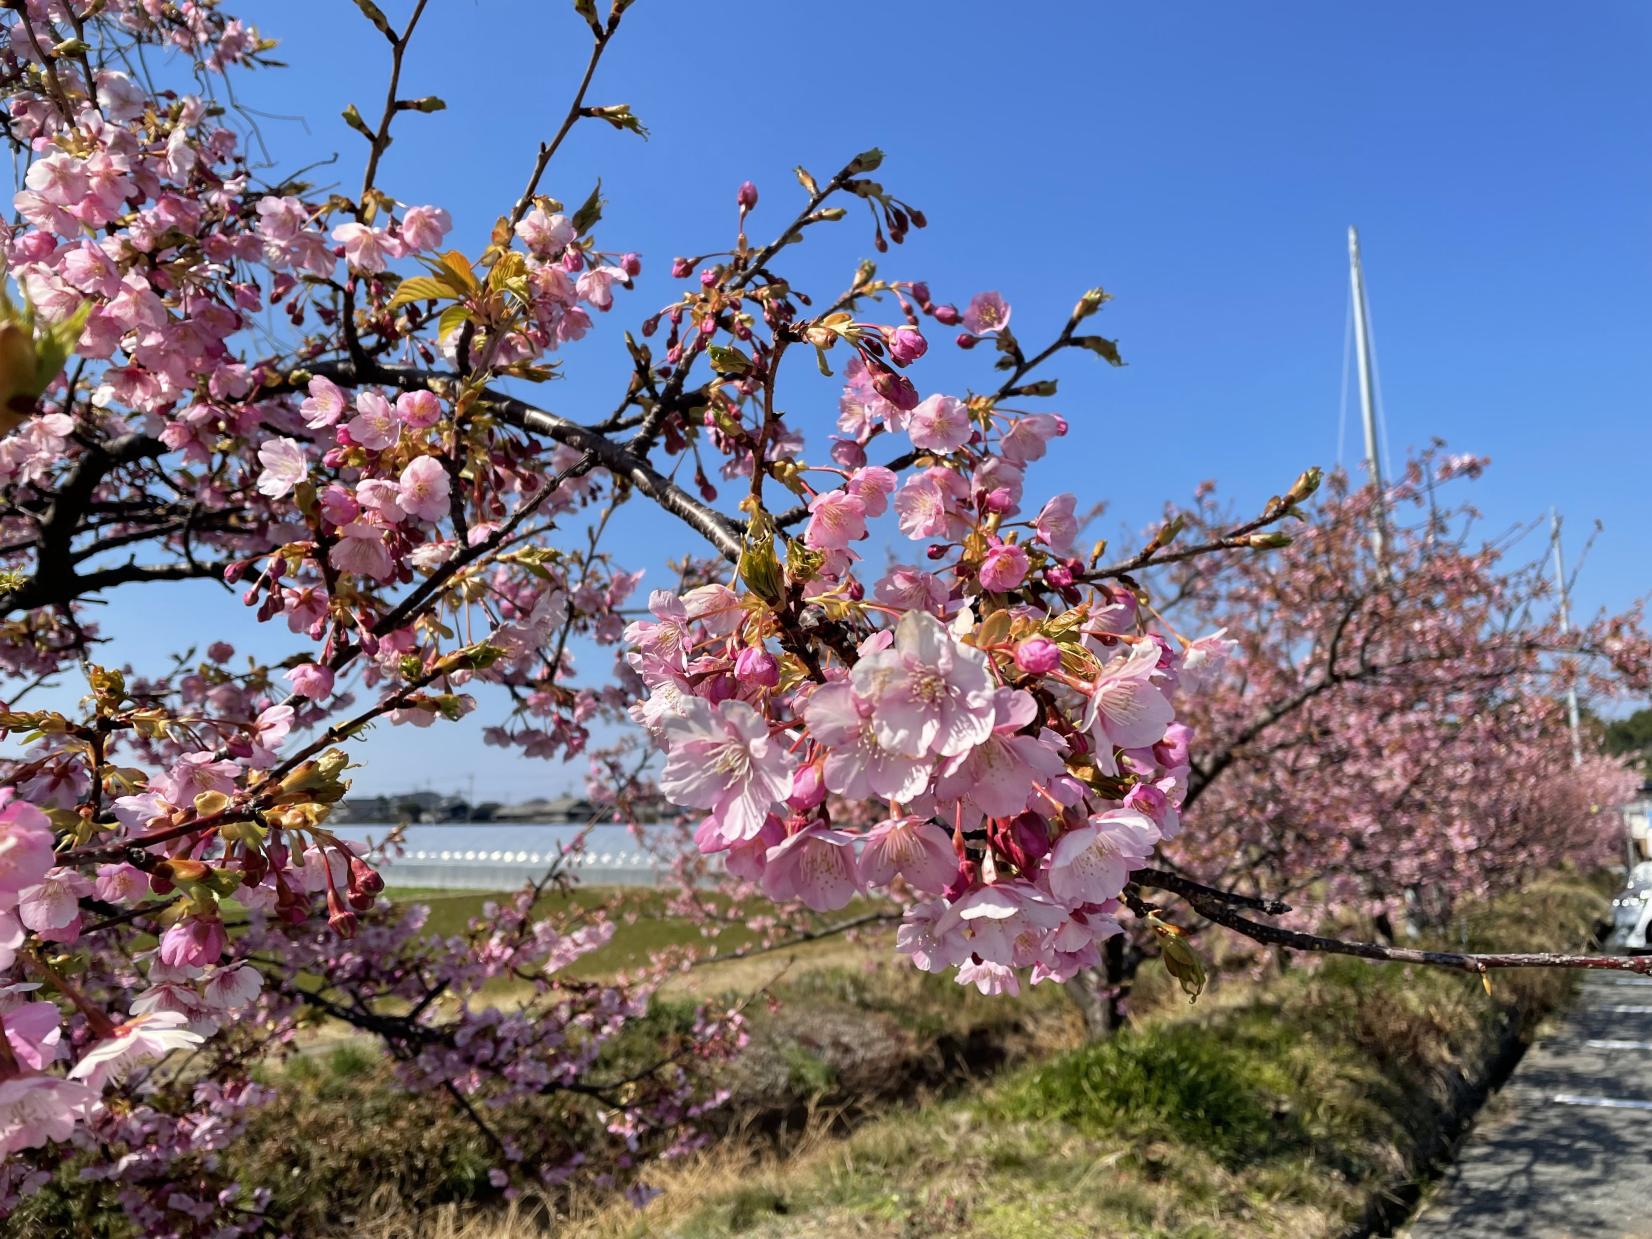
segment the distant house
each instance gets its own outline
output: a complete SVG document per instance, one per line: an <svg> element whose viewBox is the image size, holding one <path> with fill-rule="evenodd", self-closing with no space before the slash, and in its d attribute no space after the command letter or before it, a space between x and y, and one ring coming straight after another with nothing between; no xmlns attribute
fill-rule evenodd
<svg viewBox="0 0 1652 1239"><path fill-rule="evenodd" d="M334 819L341 823L413 823L458 822L473 820L471 806L463 798L422 790L384 796L348 797L335 810Z"/></svg>
<svg viewBox="0 0 1652 1239"><path fill-rule="evenodd" d="M597 808L588 800L566 794L550 798L538 798L525 801L518 804L499 807L495 812L495 820L526 822L582 822L590 818Z"/></svg>

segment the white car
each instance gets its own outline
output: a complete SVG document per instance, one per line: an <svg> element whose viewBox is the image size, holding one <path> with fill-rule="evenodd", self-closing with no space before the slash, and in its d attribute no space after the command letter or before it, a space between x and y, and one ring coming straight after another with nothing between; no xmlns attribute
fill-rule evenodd
<svg viewBox="0 0 1652 1239"><path fill-rule="evenodd" d="M1650 951L1652 946L1648 936L1652 931L1652 862L1642 862L1632 869L1625 889L1612 902L1613 921L1612 945L1629 952Z"/></svg>

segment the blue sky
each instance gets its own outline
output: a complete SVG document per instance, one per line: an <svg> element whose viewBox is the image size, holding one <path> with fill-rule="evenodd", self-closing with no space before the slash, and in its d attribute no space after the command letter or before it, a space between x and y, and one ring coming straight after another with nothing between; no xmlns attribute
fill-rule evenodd
<svg viewBox="0 0 1652 1239"><path fill-rule="evenodd" d="M750 177L763 194L751 231L765 237L796 209L795 162L823 175L867 145L888 151L879 179L926 210L932 225L881 262L885 273L925 278L942 299L997 287L1012 302L1021 338L1042 343L1084 288L1099 283L1115 295L1097 328L1119 339L1128 368L1069 362L1055 403L1074 429L1034 486L1109 500L1108 532L1144 524L1207 477L1248 506L1285 487L1306 464L1334 464L1347 306L1346 226L1361 228L1391 443L1398 453L1438 435L1495 463L1473 495L1497 527L1562 507L1575 546L1597 517L1606 527L1578 583L1578 610L1623 606L1652 587L1646 500L1652 449L1652 303L1648 300L1652 9L1639 3L1145 4L1006 5L981 1L848 7L641 0L630 11L589 96L594 104L629 102L653 134L647 143L590 121L576 128L543 188L577 204L600 174L609 203L600 240L644 255L641 288L566 357L568 378L542 391L549 406L577 416L609 408L625 358L618 333L675 293L666 271L674 253L723 248L732 237L734 187ZM405 202L446 205L458 224L451 242L474 252L523 185L538 139L556 127L588 43L570 4L516 0L433 0L404 69L404 95L441 94L447 111L401 118L379 184ZM336 118L347 102L376 118L389 62L385 41L345 4L265 0L233 7L279 39L290 68L241 79L240 99L268 113L261 132L282 169L337 150L338 168L314 174L355 192L364 143ZM462 789L467 772L505 799L565 785L568 776L481 747L477 727L375 732L361 786L374 791L425 781ZM176 640L236 633L245 621L228 597L203 587L162 626L152 622L162 594L119 596L105 621L119 653L142 663ZM852 216L792 260L806 285L835 293L870 246L869 228ZM985 366L945 345L914 376L925 391L985 384ZM830 386L802 378L792 397L795 421L823 433L835 406ZM634 522L622 532L640 564L656 553L658 527ZM399 25L411 4L382 4Z"/></svg>

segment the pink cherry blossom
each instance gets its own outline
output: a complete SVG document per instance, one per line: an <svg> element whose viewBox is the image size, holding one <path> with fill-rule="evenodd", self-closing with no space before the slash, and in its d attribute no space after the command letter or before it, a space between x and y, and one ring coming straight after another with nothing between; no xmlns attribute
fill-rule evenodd
<svg viewBox="0 0 1652 1239"><path fill-rule="evenodd" d="M93 884L73 869L60 867L48 870L40 882L19 891L17 901L18 915L24 926L40 934L74 925L80 913L79 898L93 893Z"/></svg>
<svg viewBox="0 0 1652 1239"><path fill-rule="evenodd" d="M1063 493L1052 498L1045 504L1033 522L1038 539L1046 544L1055 555L1069 555L1079 527L1074 515L1076 500L1071 493Z"/></svg>
<svg viewBox="0 0 1652 1239"><path fill-rule="evenodd" d="M339 531L340 537L331 550L329 560L335 568L381 581L389 579L394 574L394 564L377 528L358 520L347 525Z"/></svg>
<svg viewBox="0 0 1652 1239"><path fill-rule="evenodd" d="M863 501L843 488L820 493L809 502L811 516L805 531L804 542L814 549L841 549L866 535L866 508Z"/></svg>
<svg viewBox="0 0 1652 1239"><path fill-rule="evenodd" d="M1161 835L1151 819L1135 810L1119 809L1092 816L1088 824L1063 835L1055 844L1049 856L1046 874L1051 894L1068 906L1102 903L1120 895L1131 871L1143 864Z"/></svg>
<svg viewBox="0 0 1652 1239"><path fill-rule="evenodd" d="M299 408L308 426L314 430L334 425L344 413L347 403L343 392L328 378L319 375L311 378L308 384L308 395Z"/></svg>
<svg viewBox="0 0 1652 1239"><path fill-rule="evenodd" d="M285 677L292 686L294 693L319 701L324 699L331 694L336 674L328 667L313 663L303 663L285 673Z"/></svg>
<svg viewBox="0 0 1652 1239"><path fill-rule="evenodd" d="M534 206L515 227L515 233L533 252L542 256L555 256L576 239L575 229L564 214L548 214L540 207Z"/></svg>
<svg viewBox="0 0 1652 1239"><path fill-rule="evenodd" d="M382 450L390 447L396 442L400 428L391 406L381 393L365 390L358 395L355 402L357 413L346 425L351 438L357 444L370 450Z"/></svg>
<svg viewBox="0 0 1652 1239"><path fill-rule="evenodd" d="M1161 740L1175 713L1163 692L1153 682L1159 660L1159 649L1150 641L1142 640L1104 666L1093 685L1083 717L1082 728L1092 734L1106 765L1113 747L1136 748L1150 746Z"/></svg>
<svg viewBox="0 0 1652 1239"><path fill-rule="evenodd" d="M440 461L430 456L420 456L405 466L399 477L399 505L408 514L426 521L435 522L447 515L449 510L450 478Z"/></svg>
<svg viewBox="0 0 1652 1239"><path fill-rule="evenodd" d="M906 565L897 565L878 581L874 588L875 597L881 602L905 610L920 609L938 613L942 611L947 601L947 588L935 575Z"/></svg>
<svg viewBox="0 0 1652 1239"><path fill-rule="evenodd" d="M388 260L402 256L402 245L386 232L355 222L349 222L332 229L332 238L344 246L346 261L353 267L365 272L377 273L386 270Z"/></svg>
<svg viewBox="0 0 1652 1239"><path fill-rule="evenodd" d="M756 710L743 701L725 700L712 707L700 700L690 700L682 714L665 721L669 757L658 782L675 803L707 809L720 824L721 837L732 842L756 836L773 806L790 795L792 779L791 764L783 750L770 739L766 724Z"/></svg>
<svg viewBox="0 0 1652 1239"><path fill-rule="evenodd" d="M70 1079L84 1081L89 1088L100 1092L110 1084L123 1080L137 1067L162 1057L174 1049L188 1048L201 1044L204 1036L185 1027L188 1021L184 1015L174 1012L161 1011L138 1015L116 1028L114 1035L92 1046L69 1073Z"/></svg>
<svg viewBox="0 0 1652 1239"><path fill-rule="evenodd" d="M307 478L309 465L305 452L298 442L289 438L279 437L268 440L259 448L258 456L263 468L257 484L259 492L272 499L282 499Z"/></svg>
<svg viewBox="0 0 1652 1239"><path fill-rule="evenodd" d="M836 682L815 689L804 707L804 717L812 735L828 748L823 774L826 789L853 799L873 798L906 801L918 796L929 781L929 763L886 748L879 742L870 704L858 699L847 682Z"/></svg>
<svg viewBox="0 0 1652 1239"><path fill-rule="evenodd" d="M1007 592L1017 589L1026 579L1029 569L1027 553L1021 546L1011 543L1000 543L991 547L983 559L977 576L983 588L997 592Z"/></svg>
<svg viewBox="0 0 1652 1239"><path fill-rule="evenodd" d="M263 980L259 972L250 966L242 965L236 967L219 969L207 978L201 989L201 999L205 1006L211 1011L235 1011L250 1004L261 991Z"/></svg>
<svg viewBox="0 0 1652 1239"><path fill-rule="evenodd" d="M960 645L940 622L925 612L908 612L897 625L893 647L862 658L851 672L855 693L871 706L875 736L881 745L909 757L956 756L985 740L992 731L992 681L984 655L974 648Z"/></svg>
<svg viewBox="0 0 1652 1239"><path fill-rule="evenodd" d="M1033 789L1065 771L1060 742L1051 732L1038 735L1021 734L1037 715L1037 705L1030 694L1022 690L1000 687L993 695L993 728L986 740L950 761L936 789L944 797L961 799L988 817L1009 817L1027 808Z"/></svg>
<svg viewBox="0 0 1652 1239"><path fill-rule="evenodd" d="M918 404L907 417L906 428L914 446L921 450L947 452L955 450L968 442L973 432L968 407L961 401L949 396L933 395Z"/></svg>
<svg viewBox="0 0 1652 1239"><path fill-rule="evenodd" d="M97 1100L96 1092L79 1082L48 1075L24 1075L0 1081L0 1154L8 1157L19 1150L37 1148L49 1142L67 1140Z"/></svg>
<svg viewBox="0 0 1652 1239"><path fill-rule="evenodd" d="M0 894L18 892L41 883L54 864L54 837L49 818L33 804L13 798L10 788L0 791Z"/></svg>
<svg viewBox="0 0 1652 1239"><path fill-rule="evenodd" d="M914 540L945 537L961 534L964 528L962 509L968 498L968 484L950 469L933 468L907 478L896 495L894 505L902 532Z"/></svg>
<svg viewBox="0 0 1652 1239"><path fill-rule="evenodd" d="M405 210L400 227L400 236L406 248L412 251L434 250L440 244L451 228L452 222L449 212L439 207L429 206L414 206Z"/></svg>
<svg viewBox="0 0 1652 1239"><path fill-rule="evenodd" d="M45 1069L60 1056L62 1013L54 1002L43 1001L25 1001L3 1009L4 1031L12 1053L17 1060L35 1070Z"/></svg>
<svg viewBox="0 0 1652 1239"><path fill-rule="evenodd" d="M775 900L797 899L816 912L836 910L848 904L861 889L857 871L853 836L845 832L810 826L794 834L768 851L762 880L765 892Z"/></svg>
<svg viewBox="0 0 1652 1239"><path fill-rule="evenodd" d="M860 855L859 870L861 881L868 886L886 886L897 874L917 889L934 893L944 890L957 875L958 859L949 834L938 826L919 817L905 816L885 820L867 832Z"/></svg>
<svg viewBox="0 0 1652 1239"><path fill-rule="evenodd" d="M967 331L977 335L995 333L1007 326L1011 313L1010 306L998 292L983 292L973 296L963 314L963 323Z"/></svg>
<svg viewBox="0 0 1652 1239"><path fill-rule="evenodd" d="M1005 461L1020 467L1044 457L1050 440L1066 433L1067 427L1065 420L1051 414L1027 414L1015 418L1000 439L999 449Z"/></svg>
<svg viewBox="0 0 1652 1239"><path fill-rule="evenodd" d="M434 393L422 390L415 392L405 392L399 395L395 403L395 414L405 427L416 430L429 428L441 420L442 408L440 400Z"/></svg>
<svg viewBox="0 0 1652 1239"><path fill-rule="evenodd" d="M1222 628L1213 633L1195 640L1188 644L1182 658L1180 673L1182 685L1195 692L1201 691L1218 675L1225 664L1238 648L1238 642L1226 637L1226 629Z"/></svg>

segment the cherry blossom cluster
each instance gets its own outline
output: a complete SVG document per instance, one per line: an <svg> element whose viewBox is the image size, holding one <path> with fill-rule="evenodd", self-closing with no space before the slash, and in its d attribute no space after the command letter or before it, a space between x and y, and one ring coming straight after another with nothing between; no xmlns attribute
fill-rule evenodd
<svg viewBox="0 0 1652 1239"><path fill-rule="evenodd" d="M848 364L833 465L817 471L840 482L817 490L803 479L808 519L784 569L754 535L768 520L757 512L735 583L651 595L651 618L628 628L629 661L647 690L632 712L665 753L659 785L675 804L707 813L695 835L702 852L722 854L728 873L759 882L770 897L826 912L892 888L909 898L898 946L920 969L950 971L985 992L1017 992L1020 974L1061 981L1098 962L1097 943L1120 931L1118 896L1161 839L1175 836L1188 775L1188 729L1175 721L1174 694L1212 671L1231 644L1219 635L1184 644L1157 633L1134 590L1086 583L1086 564L1073 557L1076 497L1063 493L1021 518L1025 469L1065 427L1053 414L1001 415L986 400L887 398L872 363L858 352ZM880 517L917 547L919 564L895 562L867 589L856 569ZM918 463L904 476L865 462L865 444L878 435L904 437ZM831 630L824 662L798 645L798 632L809 623ZM972 317L1002 326L1009 311L997 297ZM859 804L883 807L869 824Z"/></svg>

